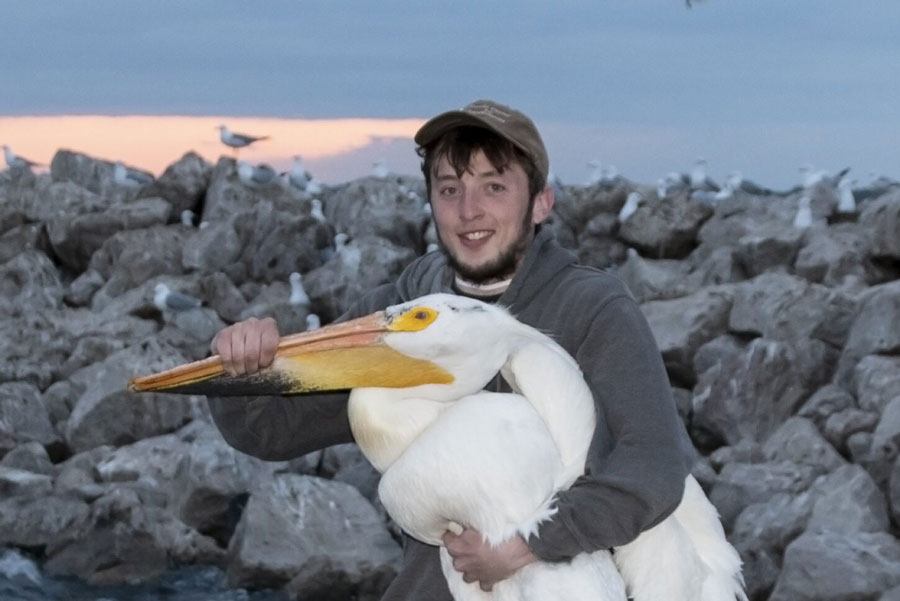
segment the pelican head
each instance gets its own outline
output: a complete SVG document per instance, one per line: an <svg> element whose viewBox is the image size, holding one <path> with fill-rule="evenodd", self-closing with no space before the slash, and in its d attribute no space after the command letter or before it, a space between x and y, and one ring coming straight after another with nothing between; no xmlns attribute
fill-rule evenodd
<svg viewBox="0 0 900 601"><path fill-rule="evenodd" d="M516 347L541 334L517 321L504 309L461 296L434 293L361 318L281 338L273 365L250 375L232 376L226 373L218 355L157 374L133 379L128 386L133 392L152 391L229 396L298 393L371 387L407 389L411 395L427 392L430 399L450 401L481 390L499 371Z"/></svg>

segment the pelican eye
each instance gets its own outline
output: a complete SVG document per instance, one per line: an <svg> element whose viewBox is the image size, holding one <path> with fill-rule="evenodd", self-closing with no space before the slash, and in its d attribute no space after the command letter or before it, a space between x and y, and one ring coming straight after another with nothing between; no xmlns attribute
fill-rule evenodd
<svg viewBox="0 0 900 601"><path fill-rule="evenodd" d="M429 326L437 317L437 311L429 307L423 306L418 306L405 311L392 320L388 328L393 331L400 331L411 332L423 330Z"/></svg>

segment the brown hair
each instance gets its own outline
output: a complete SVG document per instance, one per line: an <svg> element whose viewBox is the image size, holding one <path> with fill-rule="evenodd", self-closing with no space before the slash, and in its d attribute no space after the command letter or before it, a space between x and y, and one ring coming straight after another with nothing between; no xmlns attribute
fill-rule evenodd
<svg viewBox="0 0 900 601"><path fill-rule="evenodd" d="M487 129L473 126L460 126L449 131L429 144L417 148L416 152L423 159L421 167L425 180L427 196L430 202L431 179L436 173L438 160L445 156L458 177L468 170L472 156L476 151L481 150L494 168L501 174L512 162L517 162L525 171L529 186L529 202L533 200L544 188L546 183L533 161L521 150L508 140Z"/></svg>

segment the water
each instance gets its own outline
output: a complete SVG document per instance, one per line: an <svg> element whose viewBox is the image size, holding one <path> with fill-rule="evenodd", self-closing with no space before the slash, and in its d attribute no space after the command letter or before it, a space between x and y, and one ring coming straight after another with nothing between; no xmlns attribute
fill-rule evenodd
<svg viewBox="0 0 900 601"><path fill-rule="evenodd" d="M17 550L0 550L0 601L239 601L288 601L287 595L282 591L263 590L253 591L229 588L223 570L213 566L188 566L169 571L153 581L140 584L111 586L93 586L72 578L52 577L41 573L38 563Z"/></svg>

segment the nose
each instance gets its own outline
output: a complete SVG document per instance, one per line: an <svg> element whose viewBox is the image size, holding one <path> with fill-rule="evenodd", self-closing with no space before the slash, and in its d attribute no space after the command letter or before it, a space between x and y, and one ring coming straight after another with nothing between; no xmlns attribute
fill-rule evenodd
<svg viewBox="0 0 900 601"><path fill-rule="evenodd" d="M470 221L479 217L483 214L482 201L481 197L477 190L468 189L463 192L462 197L458 205L459 215L460 219L464 221Z"/></svg>

